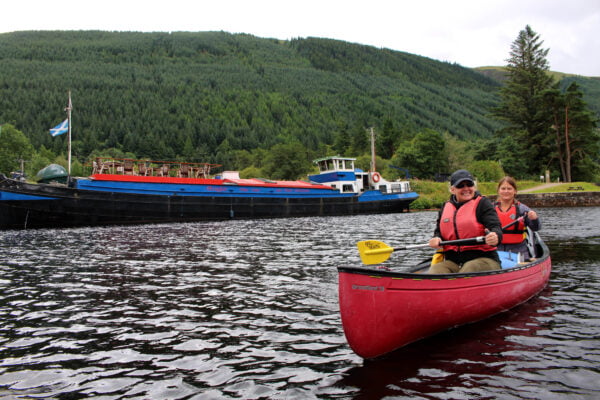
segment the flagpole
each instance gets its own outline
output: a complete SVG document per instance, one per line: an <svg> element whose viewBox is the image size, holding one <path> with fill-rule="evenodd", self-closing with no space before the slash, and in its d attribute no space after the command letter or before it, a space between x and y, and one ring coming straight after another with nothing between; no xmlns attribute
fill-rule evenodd
<svg viewBox="0 0 600 400"><path fill-rule="evenodd" d="M68 176L70 179L71 173L71 125L72 127L71 120L72 103L71 100L71 92L69 89L68 96L68 105L66 109L68 118Z"/></svg>

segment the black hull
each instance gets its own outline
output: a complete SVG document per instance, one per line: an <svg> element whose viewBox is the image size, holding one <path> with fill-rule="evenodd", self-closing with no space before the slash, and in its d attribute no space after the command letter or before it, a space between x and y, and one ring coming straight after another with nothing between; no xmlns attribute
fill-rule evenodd
<svg viewBox="0 0 600 400"><path fill-rule="evenodd" d="M23 195L55 197L51 200L0 200L0 229L19 229L131 224L141 224L214 220L322 216L335 216L379 213L394 213L408 211L413 198L385 201L359 202L357 197L335 198L275 198L146 195L142 194L106 192L91 190L81 190L60 186L29 184L6 179L0 182L0 190Z"/></svg>

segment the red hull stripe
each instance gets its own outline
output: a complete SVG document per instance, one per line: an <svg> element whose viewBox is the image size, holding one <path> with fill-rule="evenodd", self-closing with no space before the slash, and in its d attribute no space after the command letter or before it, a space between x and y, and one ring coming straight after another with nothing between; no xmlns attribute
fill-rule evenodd
<svg viewBox="0 0 600 400"><path fill-rule="evenodd" d="M265 181L258 179L215 179L193 178L164 177L152 176L122 175L110 174L95 174L90 177L98 181L108 181L129 182L152 183L187 184L206 185L214 185L233 184L241 186L272 187L302 188L323 189L329 189L333 190L329 186L309 183L302 181Z"/></svg>

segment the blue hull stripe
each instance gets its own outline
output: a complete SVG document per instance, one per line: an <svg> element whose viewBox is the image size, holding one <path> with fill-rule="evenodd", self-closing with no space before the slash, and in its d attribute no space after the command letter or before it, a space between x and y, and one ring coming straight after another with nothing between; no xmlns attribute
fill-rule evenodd
<svg viewBox="0 0 600 400"><path fill-rule="evenodd" d="M78 189L120 193L129 193L170 196L199 196L222 197L263 198L340 198L357 197L360 202L383 201L401 199L415 199L419 196L414 192L384 194L376 190L367 191L359 195L352 193L342 193L327 189L260 187L229 185L195 185L127 182L79 180L77 185Z"/></svg>
<svg viewBox="0 0 600 400"><path fill-rule="evenodd" d="M194 196L258 198L339 198L358 197L358 202L371 202L418 198L418 194L414 192L384 194L376 190L367 191L358 196L352 193L341 193L324 189L284 188L267 188L243 186L215 185L195 185L131 183L79 180L78 189L107 192L170 196ZM48 197L0 191L0 201L31 200L55 200L57 197Z"/></svg>
<svg viewBox="0 0 600 400"><path fill-rule="evenodd" d="M8 192L0 191L0 201L26 200L53 200L57 198L50 197L46 197L30 195Z"/></svg>
<svg viewBox="0 0 600 400"><path fill-rule="evenodd" d="M378 191L372 190L365 192L358 197L359 202L368 202L387 201L391 200L404 199L406 200L411 199L415 200L419 197L416 192L394 193L384 194Z"/></svg>
<svg viewBox="0 0 600 400"><path fill-rule="evenodd" d="M197 185L153 183L79 180L77 183L77 188L83 190L92 190L106 192L131 193L142 194L172 196L196 196L227 197L245 197L278 198L282 197L289 198L328 198L351 197L355 195L351 193L344 194L328 189L295 188L285 187L280 188L274 187L261 187L230 185Z"/></svg>

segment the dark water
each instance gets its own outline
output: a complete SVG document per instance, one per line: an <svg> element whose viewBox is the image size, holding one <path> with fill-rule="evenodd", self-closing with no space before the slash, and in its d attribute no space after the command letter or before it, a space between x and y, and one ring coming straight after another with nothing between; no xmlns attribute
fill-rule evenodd
<svg viewBox="0 0 600 400"><path fill-rule="evenodd" d="M426 242L436 217L434 212L373 216L218 222L191 224L0 232L0 398L194 399L255 398L298 399L374 399L386 397L413 399L600 399L600 208L575 208L567 209L538 209L543 222L542 234L552 251L553 269L550 285L530 302L482 322L450 331L403 348L379 360L364 362L348 348L338 314L336 265L359 264L355 241L375 237L393 245ZM424 249L392 254L394 261L407 265L430 253Z"/></svg>

